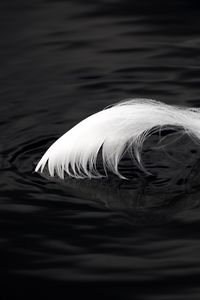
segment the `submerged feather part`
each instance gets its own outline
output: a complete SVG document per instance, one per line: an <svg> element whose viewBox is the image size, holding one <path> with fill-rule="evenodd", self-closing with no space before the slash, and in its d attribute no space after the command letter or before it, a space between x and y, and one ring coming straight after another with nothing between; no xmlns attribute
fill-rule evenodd
<svg viewBox="0 0 200 300"><path fill-rule="evenodd" d="M47 163L50 176L57 174L60 178L64 178L65 173L71 177L80 178L99 178L103 176L98 171L96 165L97 156L101 148L102 154L102 160L105 171L110 170L121 178L125 178L118 172L118 164L125 151L129 150L142 168L140 153L141 155L142 146L146 138L154 132L162 128L162 126L178 127L182 127L185 132L190 135L200 139L200 110L197 108L188 108L169 105L157 101L145 99L135 99L120 103L94 114L79 123L57 140L46 152L37 165L35 170L43 172L45 166Z"/></svg>

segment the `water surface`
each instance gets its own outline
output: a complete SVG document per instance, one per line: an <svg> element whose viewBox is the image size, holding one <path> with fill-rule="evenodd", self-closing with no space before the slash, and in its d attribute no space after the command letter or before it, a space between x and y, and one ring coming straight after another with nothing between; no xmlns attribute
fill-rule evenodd
<svg viewBox="0 0 200 300"><path fill-rule="evenodd" d="M92 299L105 297L125 299L199 299L200 251L199 231L200 227L199 188L200 177L199 144L185 136L174 140L160 149L153 149L157 142L157 136L152 137L145 146L143 157L146 168L154 175L147 176L127 159L122 162L121 169L131 179L123 182L112 176L105 180L79 181L75 180L53 181L33 172L38 161L47 148L60 136L78 122L108 105L124 99L140 97L157 99L169 104L199 107L200 43L200 20L198 5L184 1L163 2L133 1L53 1L11 1L2 3L0 12L1 48L0 98L1 102L1 137L0 154L1 176L0 220L1 224L0 247L1 279L3 286L3 299L7 299L14 291L17 299L25 294L28 300L39 286L45 295L61 292L65 299L71 291L76 297L80 291ZM96 291L91 292L94 286Z"/></svg>

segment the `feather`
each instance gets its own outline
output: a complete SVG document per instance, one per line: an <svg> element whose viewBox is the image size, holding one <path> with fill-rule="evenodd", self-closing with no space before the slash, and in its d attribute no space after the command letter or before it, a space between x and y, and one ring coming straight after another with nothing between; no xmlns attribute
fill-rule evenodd
<svg viewBox="0 0 200 300"><path fill-rule="evenodd" d="M47 164L50 176L58 175L60 178L64 178L65 174L77 178L100 178L105 175L100 174L96 167L97 155L101 152L103 166L106 174L106 170L108 169L121 178L124 178L118 170L118 165L124 153L128 151L133 158L137 161L140 167L144 169L142 165L141 156L142 147L144 142L148 136L157 131L161 130L163 126L171 128L173 127L178 130L181 128L186 133L195 138L200 139L200 109L183 107L168 105L158 101L146 99L134 99L119 103L94 114L83 120L62 136L49 148L38 163L35 170L42 172Z"/></svg>

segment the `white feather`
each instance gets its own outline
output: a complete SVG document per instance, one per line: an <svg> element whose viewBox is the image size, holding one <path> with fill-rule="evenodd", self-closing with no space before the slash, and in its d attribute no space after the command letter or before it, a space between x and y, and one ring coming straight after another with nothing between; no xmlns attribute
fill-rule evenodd
<svg viewBox="0 0 200 300"><path fill-rule="evenodd" d="M142 167L140 156L142 147L144 141L149 135L165 126L172 126L183 129L187 133L200 139L200 110L197 108L188 108L169 105L157 101L145 99L134 99L128 101L122 102L92 115L79 123L57 140L46 152L37 165L35 170L43 172L45 166L48 162L48 169L51 176L57 174L60 178L64 178L64 174L77 178L99 178L104 176L98 172L96 165L97 156L101 148L103 166L105 170L108 169L110 170L121 178L125 178L118 172L118 164L125 151L129 150Z"/></svg>

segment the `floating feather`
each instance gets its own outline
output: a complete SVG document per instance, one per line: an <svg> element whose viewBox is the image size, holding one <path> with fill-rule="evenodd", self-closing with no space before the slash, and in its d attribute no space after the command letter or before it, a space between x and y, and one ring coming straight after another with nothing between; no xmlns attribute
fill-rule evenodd
<svg viewBox="0 0 200 300"><path fill-rule="evenodd" d="M97 155L101 153L104 170L110 170L121 178L124 178L118 170L118 165L124 153L127 151L133 156L142 169L141 154L142 146L146 138L163 127L168 128L182 129L185 133L200 139L200 110L197 108L190 108L168 105L158 101L143 99L134 99L116 104L90 116L76 125L57 140L46 152L37 165L35 170L43 172L46 163L51 176L57 175L61 178L64 178L65 173L71 177L80 178L100 178L105 175L100 174L96 167Z"/></svg>

